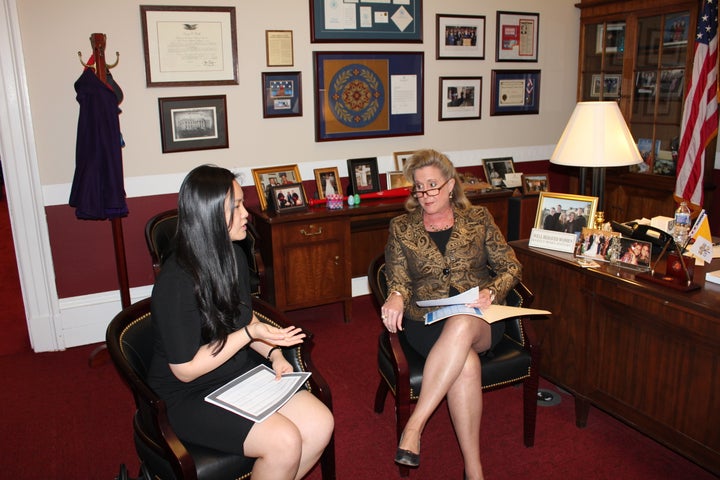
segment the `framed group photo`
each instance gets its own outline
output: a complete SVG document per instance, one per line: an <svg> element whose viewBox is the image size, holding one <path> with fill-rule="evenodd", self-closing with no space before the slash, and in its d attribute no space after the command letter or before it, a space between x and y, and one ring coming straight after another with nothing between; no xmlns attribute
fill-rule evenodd
<svg viewBox="0 0 720 480"><path fill-rule="evenodd" d="M452 15L436 14L436 23L437 36L436 43L436 59L473 59L480 60L485 58L485 16L463 15Z"/></svg>
<svg viewBox="0 0 720 480"><path fill-rule="evenodd" d="M316 142L397 136L422 135L424 131L423 78L423 52L314 52L316 137Z"/></svg>
<svg viewBox="0 0 720 480"><path fill-rule="evenodd" d="M523 174L522 177L523 194L527 196L538 195L542 192L548 192L550 189L548 174Z"/></svg>
<svg viewBox="0 0 720 480"><path fill-rule="evenodd" d="M281 185L302 184L302 180L300 176L298 165L287 165L283 166L278 166L255 169L252 169L252 173L259 199L261 209L264 210L268 208L268 199L273 198L272 193L272 188ZM306 197L303 191L303 197Z"/></svg>
<svg viewBox="0 0 720 480"><path fill-rule="evenodd" d="M347 159L348 175L353 194L373 193L381 191L378 169L378 163L376 157L365 158Z"/></svg>
<svg viewBox="0 0 720 480"><path fill-rule="evenodd" d="M487 182L491 184L492 187L499 188L505 186L506 175L515 173L514 163L512 157L500 157L496 158L482 159L483 167Z"/></svg>
<svg viewBox="0 0 720 480"><path fill-rule="evenodd" d="M262 77L263 99L263 118L298 116L302 116L302 95L301 72L263 72Z"/></svg>
<svg viewBox="0 0 720 480"><path fill-rule="evenodd" d="M505 115L539 114L540 88L540 70L492 70L491 99L490 116Z"/></svg>
<svg viewBox="0 0 720 480"><path fill-rule="evenodd" d="M581 233L583 228L593 225L597 208L598 198L590 196L544 192L540 192L534 227L539 229L562 232L575 233Z"/></svg>
<svg viewBox="0 0 720 480"><path fill-rule="evenodd" d="M287 184L275 185L270 188L268 201L272 201L272 209L278 213L285 213L307 209L307 202L302 184L300 183L291 183Z"/></svg>
<svg viewBox="0 0 720 480"><path fill-rule="evenodd" d="M229 144L228 138L226 96L221 94L212 96L182 97L158 98L159 107L162 147L162 152L166 153L223 148L228 148Z"/></svg>
<svg viewBox="0 0 720 480"><path fill-rule="evenodd" d="M477 119L481 119L482 77L440 77L439 82L439 121L452 120Z"/></svg>
<svg viewBox="0 0 720 480"><path fill-rule="evenodd" d="M539 14L535 13L498 11L496 30L497 35L496 44L496 62L538 62Z"/></svg>
<svg viewBox="0 0 720 480"><path fill-rule="evenodd" d="M236 21L235 7L217 7L140 5L146 73L146 83L148 87L227 85L238 84L238 67ZM191 46L193 54L187 54Z"/></svg>
<svg viewBox="0 0 720 480"><path fill-rule="evenodd" d="M318 198L323 199L327 198L327 195L338 194L343 196L343 189L337 167L324 168L314 169L314 173L317 187Z"/></svg>
<svg viewBox="0 0 720 480"><path fill-rule="evenodd" d="M620 96L621 78L621 74L593 74L592 77L591 91L590 96L594 98L599 98L602 93L603 98L616 98Z"/></svg>

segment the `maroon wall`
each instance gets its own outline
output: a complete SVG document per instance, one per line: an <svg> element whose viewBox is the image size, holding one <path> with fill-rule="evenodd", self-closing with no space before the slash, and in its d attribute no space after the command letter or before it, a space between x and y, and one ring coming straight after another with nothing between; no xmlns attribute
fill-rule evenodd
<svg viewBox="0 0 720 480"><path fill-rule="evenodd" d="M59 298L65 298L115 290L119 287L112 234L111 222L79 220L75 217L74 209L66 205L46 207L46 212L55 272L56 282ZM176 207L177 194L169 194L127 199L130 213L122 222L129 280L131 288L153 284L153 276L150 258L144 238L144 227L149 218L162 211ZM549 173L550 190L557 192L569 192L569 178L576 174L573 169L552 165L547 161L521 163L523 173ZM257 205L258 201L256 187L250 186L243 188L248 205ZM308 197L312 199L317 190L315 180L303 182ZM707 211L720 212L720 192L714 195L712 207ZM473 172L478 178L484 178L482 167L467 167L460 170ZM714 170L714 184L720 184L720 170ZM713 224L711 217L711 226L715 235L719 235L718 221ZM381 174L381 187L386 188L386 178ZM347 191L348 178L342 178L343 188Z"/></svg>

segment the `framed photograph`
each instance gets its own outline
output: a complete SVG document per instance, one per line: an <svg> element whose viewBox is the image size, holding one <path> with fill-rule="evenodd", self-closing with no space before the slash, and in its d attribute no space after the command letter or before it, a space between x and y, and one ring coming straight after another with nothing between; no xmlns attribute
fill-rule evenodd
<svg viewBox="0 0 720 480"><path fill-rule="evenodd" d="M660 76L660 98L671 98L678 99L683 97L683 90L685 70L683 69L673 69L669 70L662 70Z"/></svg>
<svg viewBox="0 0 720 480"><path fill-rule="evenodd" d="M439 82L439 121L452 120L477 119L481 119L482 77L440 77Z"/></svg>
<svg viewBox="0 0 720 480"><path fill-rule="evenodd" d="M350 0L337 1L317 0L310 0L311 43L332 42L357 42L370 43L374 42L393 43L423 43L423 28L422 0L401 0L397 1L383 0L366 1Z"/></svg>
<svg viewBox="0 0 720 480"><path fill-rule="evenodd" d="M463 15L452 15L436 14L436 31L437 35L436 46L436 59L485 59L485 16Z"/></svg>
<svg viewBox="0 0 720 480"><path fill-rule="evenodd" d="M423 52L314 52L316 142L397 136L420 135L424 134L423 107Z"/></svg>
<svg viewBox="0 0 720 480"><path fill-rule="evenodd" d="M604 79L602 74L592 74L591 94L590 92L591 97L598 98L602 91L603 98L616 98L620 96L621 74L604 74Z"/></svg>
<svg viewBox="0 0 720 480"><path fill-rule="evenodd" d="M272 199L274 211L278 213L285 213L307 209L307 203L302 184L300 183L291 183L272 186L270 189L270 198Z"/></svg>
<svg viewBox="0 0 720 480"><path fill-rule="evenodd" d="M302 97L301 72L262 72L262 78L263 100L263 117L267 118L297 116L302 116Z"/></svg>
<svg viewBox="0 0 720 480"><path fill-rule="evenodd" d="M329 195L336 194L343 195L343 190L337 167L324 168L314 169L314 173L317 186L318 198L321 199L325 199Z"/></svg>
<svg viewBox="0 0 720 480"><path fill-rule="evenodd" d="M623 237L618 237L619 243L619 253L618 262L619 266L637 270L646 271L650 269L650 265L652 254L652 242Z"/></svg>
<svg viewBox="0 0 720 480"><path fill-rule="evenodd" d="M387 189L393 189L407 187L412 187L412 182L408 181L405 177L402 171L387 171Z"/></svg>
<svg viewBox="0 0 720 480"><path fill-rule="evenodd" d="M657 83L657 74L656 70L650 70L648 71L641 71L637 72L636 77L636 95L643 96L652 96L655 94Z"/></svg>
<svg viewBox="0 0 720 480"><path fill-rule="evenodd" d="M498 11L496 27L496 62L538 62L539 14L537 13Z"/></svg>
<svg viewBox="0 0 720 480"><path fill-rule="evenodd" d="M500 188L505 186L505 178L507 174L515 173L514 164L512 157L501 157L497 158L483 159L482 162L486 180L495 188Z"/></svg>
<svg viewBox="0 0 720 480"><path fill-rule="evenodd" d="M600 54L603 53L603 45L605 53L609 53L613 54L618 52L618 46L625 44L625 23L605 24L601 24L597 26L596 41L596 54ZM607 30L606 32L605 26L607 26Z"/></svg>
<svg viewBox="0 0 720 480"><path fill-rule="evenodd" d="M620 232L610 231L584 227L586 228L582 228L575 254L577 256L605 262L610 262L612 252L617 250L620 246Z"/></svg>
<svg viewBox="0 0 720 480"><path fill-rule="evenodd" d="M226 95L158 98L162 145L162 153L168 153L197 150L228 148L229 144L228 140Z"/></svg>
<svg viewBox="0 0 720 480"><path fill-rule="evenodd" d="M257 191L261 208L263 210L267 209L268 205L268 198L271 198L271 188L280 185L303 184L299 173L299 169L297 165L286 165L282 166L269 167L251 170Z"/></svg>
<svg viewBox="0 0 720 480"><path fill-rule="evenodd" d="M381 190L378 169L377 157L372 157L368 158L347 159L348 174L353 195L354 194L359 194L379 192Z"/></svg>
<svg viewBox="0 0 720 480"><path fill-rule="evenodd" d="M406 162L416 151L403 151L401 152L394 152L393 155L395 163L395 170L403 170Z"/></svg>
<svg viewBox="0 0 720 480"><path fill-rule="evenodd" d="M540 88L540 70L492 70L491 99L490 116L505 115L539 114Z"/></svg>
<svg viewBox="0 0 720 480"><path fill-rule="evenodd" d="M597 208L598 198L589 196L544 192L540 192L534 227L539 229L571 233L582 232L582 228L593 225Z"/></svg>
<svg viewBox="0 0 720 480"><path fill-rule="evenodd" d="M522 174L522 180L523 194L527 196L537 195L541 192L547 192L550 190L548 174Z"/></svg>
<svg viewBox="0 0 720 480"><path fill-rule="evenodd" d="M146 83L148 87L227 85L238 84L238 67L236 23L235 7L159 6L140 5L146 73Z"/></svg>
<svg viewBox="0 0 720 480"><path fill-rule="evenodd" d="M677 14L665 15L665 23L663 33L663 46L667 47L687 44L688 36L688 31L690 23L690 17L688 13L681 13Z"/></svg>
<svg viewBox="0 0 720 480"><path fill-rule="evenodd" d="M268 67L294 66L293 41L293 30L266 30L266 62Z"/></svg>

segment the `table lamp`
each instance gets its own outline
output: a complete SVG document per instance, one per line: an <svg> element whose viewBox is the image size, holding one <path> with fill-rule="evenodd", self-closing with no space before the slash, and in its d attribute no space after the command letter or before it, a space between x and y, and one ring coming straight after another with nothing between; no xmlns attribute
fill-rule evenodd
<svg viewBox="0 0 720 480"><path fill-rule="evenodd" d="M617 103L613 101L578 102L550 159L553 164L581 167L580 184L580 194L584 194L586 166L593 168L592 196L598 197L598 218L603 218L605 179L605 167L627 166L643 162L642 158Z"/></svg>

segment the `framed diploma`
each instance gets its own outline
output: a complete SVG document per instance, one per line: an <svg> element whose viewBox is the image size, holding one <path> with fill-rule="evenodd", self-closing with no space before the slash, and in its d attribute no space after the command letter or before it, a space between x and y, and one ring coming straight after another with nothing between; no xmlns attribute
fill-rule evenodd
<svg viewBox="0 0 720 480"><path fill-rule="evenodd" d="M294 62L293 49L293 34L292 30L266 30L266 61L268 67L283 66L293 66Z"/></svg>
<svg viewBox="0 0 720 480"><path fill-rule="evenodd" d="M424 52L374 52L314 52L316 142L355 139L413 135L423 135L423 62Z"/></svg>
<svg viewBox="0 0 720 480"><path fill-rule="evenodd" d="M505 115L539 114L540 84L540 70L492 70L491 99L490 116Z"/></svg>
<svg viewBox="0 0 720 480"><path fill-rule="evenodd" d="M496 42L496 62L538 62L538 39L539 13L509 12L497 11Z"/></svg>
<svg viewBox="0 0 720 480"><path fill-rule="evenodd" d="M235 7L154 6L140 5L146 72L146 83L148 87L227 85L238 84L238 63L236 37L236 20Z"/></svg>

